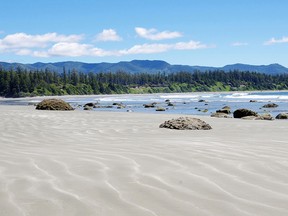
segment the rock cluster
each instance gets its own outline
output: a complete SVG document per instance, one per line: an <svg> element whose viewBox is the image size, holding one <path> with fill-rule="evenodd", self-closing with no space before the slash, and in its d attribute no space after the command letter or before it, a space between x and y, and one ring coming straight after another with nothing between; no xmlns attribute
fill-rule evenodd
<svg viewBox="0 0 288 216"><path fill-rule="evenodd" d="M37 104L36 109L39 110L60 110L65 111L74 110L70 105L70 104L60 99L44 99L44 100Z"/></svg>
<svg viewBox="0 0 288 216"><path fill-rule="evenodd" d="M201 120L197 118L187 117L179 117L179 118L166 121L159 126L160 128L164 128L180 130L208 130L212 129L212 127L204 121Z"/></svg>

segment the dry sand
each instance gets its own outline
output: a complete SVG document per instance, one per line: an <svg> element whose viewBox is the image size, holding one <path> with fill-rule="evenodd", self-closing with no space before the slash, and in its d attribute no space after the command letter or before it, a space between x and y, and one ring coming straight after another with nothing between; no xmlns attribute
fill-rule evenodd
<svg viewBox="0 0 288 216"><path fill-rule="evenodd" d="M7 216L75 216L207 216L288 216L288 158L287 121L255 121L232 119L216 119L208 117L200 117L214 128L209 131L177 131L158 128L159 124L178 115L126 113L70 111L66 112L56 111L37 111L34 107L8 106L0 106L0 216Z"/></svg>

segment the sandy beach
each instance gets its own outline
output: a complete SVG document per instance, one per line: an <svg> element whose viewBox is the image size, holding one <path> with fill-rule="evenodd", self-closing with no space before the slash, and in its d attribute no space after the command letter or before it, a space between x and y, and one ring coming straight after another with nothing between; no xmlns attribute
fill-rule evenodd
<svg viewBox="0 0 288 216"><path fill-rule="evenodd" d="M288 124L286 120L265 121L230 119L221 119L197 116L211 125L213 129L208 131L178 131L160 128L160 124L169 119L179 117L179 115L85 111L39 111L33 106L0 106L0 215L7 216L127 216L271 216L288 216L288 151L287 130Z"/></svg>

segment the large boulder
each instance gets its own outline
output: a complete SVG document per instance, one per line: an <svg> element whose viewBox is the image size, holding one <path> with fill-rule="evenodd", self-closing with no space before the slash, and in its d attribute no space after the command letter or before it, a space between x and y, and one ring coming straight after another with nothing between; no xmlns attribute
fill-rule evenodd
<svg viewBox="0 0 288 216"><path fill-rule="evenodd" d="M159 126L160 128L164 128L180 130L208 130L212 129L212 127L204 121L201 120L197 118L187 117L179 117L179 118L166 121Z"/></svg>
<svg viewBox="0 0 288 216"><path fill-rule="evenodd" d="M36 109L39 110L64 110L62 111L74 110L70 105L70 104L60 99L44 99L44 100L37 104Z"/></svg>
<svg viewBox="0 0 288 216"><path fill-rule="evenodd" d="M274 118L279 119L288 119L288 113L280 113Z"/></svg>
<svg viewBox="0 0 288 216"><path fill-rule="evenodd" d="M242 118L246 116L257 116L259 115L255 112L251 110L247 109L238 109L233 112L233 117L236 118Z"/></svg>

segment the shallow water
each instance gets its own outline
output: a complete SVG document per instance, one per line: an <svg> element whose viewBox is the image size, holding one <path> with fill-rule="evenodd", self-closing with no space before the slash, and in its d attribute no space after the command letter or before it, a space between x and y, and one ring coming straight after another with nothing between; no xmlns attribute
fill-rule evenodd
<svg viewBox="0 0 288 216"><path fill-rule="evenodd" d="M269 113L274 117L281 112L288 112L288 92L284 91L274 91L272 92L247 92L201 93L197 92L193 93L175 93L171 94L165 93L157 94L127 95L100 95L78 96L63 96L61 98L68 102L77 109L83 109L83 105L89 102L97 103L101 107L93 109L95 111L102 111L125 112L129 111L138 112L145 112L154 113L157 107L162 107L166 109L165 113L201 115L209 115L224 106L230 106L232 111L241 108L245 108L253 110L260 114L265 113ZM37 97L35 98L11 99L1 99L0 104L28 105L28 104L40 102L44 97ZM106 106L110 106L114 103L121 103L126 107L119 110L116 105L111 108L106 108ZM280 106L274 108L263 108L263 105L268 103L275 103ZM157 103L155 108L144 108L143 104L148 104L153 102ZM168 100L175 106L168 106L166 100ZM257 102L250 102L251 99ZM198 102L201 100L205 102Z"/></svg>

